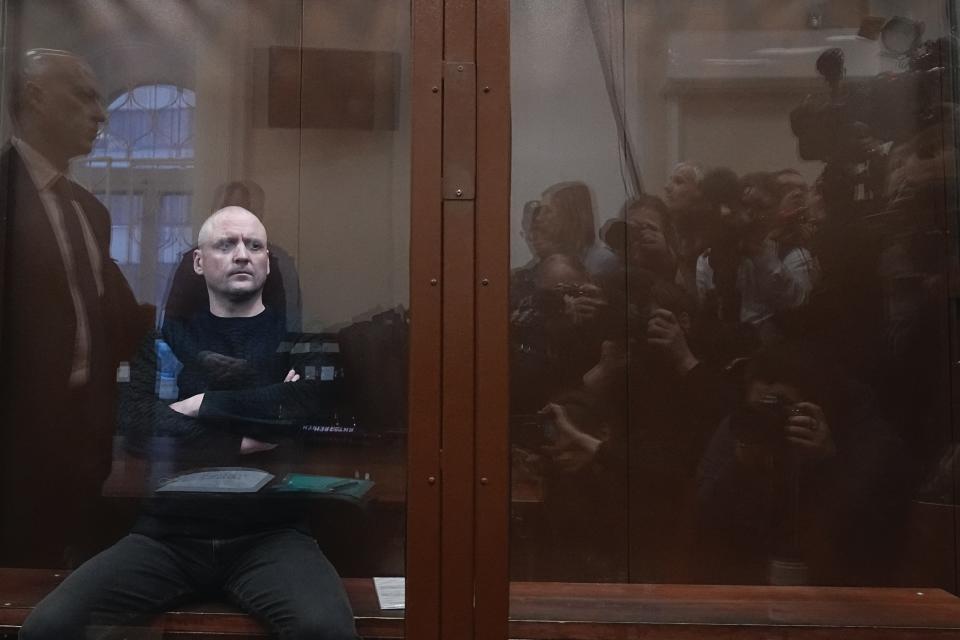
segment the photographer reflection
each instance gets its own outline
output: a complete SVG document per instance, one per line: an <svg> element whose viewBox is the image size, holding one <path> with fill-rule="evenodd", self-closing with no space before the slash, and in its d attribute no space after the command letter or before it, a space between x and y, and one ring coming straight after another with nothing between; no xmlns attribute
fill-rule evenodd
<svg viewBox="0 0 960 640"><path fill-rule="evenodd" d="M628 493L621 468L602 464L596 457L597 445L608 441L622 419L622 407L608 404L584 389L555 396L525 430L515 430L514 445L527 455L527 463L541 475L543 482L543 528L540 532L538 579L557 580L624 580L626 576L628 532L625 504Z"/></svg>
<svg viewBox="0 0 960 640"><path fill-rule="evenodd" d="M629 277L634 272L640 272L666 282L674 282L677 274L677 236L668 210L664 202L655 196L642 195L626 202L618 219L607 221L601 231L604 242L622 257L625 270L607 277L608 286L615 287L617 278Z"/></svg>
<svg viewBox="0 0 960 640"><path fill-rule="evenodd" d="M0 156L0 306L0 566L73 567L100 547L100 487L110 471L117 368L139 339L141 311L117 264L110 258L110 214L93 195L68 177L70 159L88 154L105 116L93 71L81 58L64 51L41 49L25 52L19 72L11 79L11 111L15 134Z"/></svg>
<svg viewBox="0 0 960 640"><path fill-rule="evenodd" d="M880 385L892 416L901 425L910 450L920 462L922 475L929 473L937 458L952 439L946 407L950 401L950 372L934 364L942 360L943 346L950 342L948 274L957 269L955 251L943 230L948 227L947 220L956 216L956 149L953 140L954 109L945 107L942 112L943 124L931 125L892 149L888 187L890 198L885 209L871 218L880 237L878 272L882 294L883 352L887 357Z"/></svg>
<svg viewBox="0 0 960 640"><path fill-rule="evenodd" d="M265 623L271 632L283 638L356 638L353 617L341 582L309 532L302 498L281 492L221 490L221 485L170 491L162 484L147 500L132 533L79 568L37 606L25 623L20 637L57 639L103 637L191 598L226 598ZM209 306L187 318L168 318L160 335L183 365L178 377L179 399L171 404L157 398L157 340L146 340L132 365L130 382L122 385L119 422L131 450L146 449L153 465L172 471L254 465L282 473L296 456L300 443L286 426L328 410L335 400L330 382L300 377L293 360L296 345L284 347L287 335L280 312L263 304L263 287L269 272L266 229L252 213L239 207L228 207L212 214L200 228L193 270L205 279Z"/></svg>
<svg viewBox="0 0 960 640"><path fill-rule="evenodd" d="M783 344L761 350L748 364L741 401L714 433L698 471L699 533L696 550L703 579L718 583L823 584L878 584L888 579L879 560L891 551L909 492L900 455L902 444L892 427L880 417L872 392L828 367L825 360L813 354L809 344Z"/></svg>
<svg viewBox="0 0 960 640"><path fill-rule="evenodd" d="M854 176L840 165L828 165L814 184L807 216L812 232L812 239L809 244L820 268L820 275L808 304L788 316L789 328L784 332L794 336L802 336L819 344L821 348L831 353L856 378L874 384L884 360L883 339L883 307L877 259L881 248L878 230L865 219L873 212L874 202L854 200L855 186Z"/></svg>
<svg viewBox="0 0 960 640"><path fill-rule="evenodd" d="M544 258L532 268L526 294L519 285L512 288L515 299L510 318L511 338L512 407L514 413L529 413L538 410L548 398L562 389L577 385L583 373L592 365L602 337L601 328L606 321L608 304L603 290L592 282L584 266L577 258L564 254L554 254Z"/></svg>
<svg viewBox="0 0 960 640"><path fill-rule="evenodd" d="M579 567L571 560L562 566L580 580L584 572L612 566L605 579L624 579L627 564L631 581L666 582L687 580L686 545L692 533L692 493L694 472L712 430L729 405L725 382L717 371L699 361L690 346L693 303L678 285L651 277L633 282L628 299L632 301L626 311L631 339L626 346L609 339L602 344L600 361L583 376L583 391L595 401L591 408L578 407L576 413L562 401L551 402L541 410L550 417L551 443L542 449L547 458L544 490L550 498L550 520L564 522L571 532L592 520L617 521L617 528L593 539L593 549L587 536L576 542L564 539L559 530L553 538L562 540L559 548L582 555L589 549L595 561L591 568ZM594 503L588 508L579 506L587 499L582 495L590 486Z"/></svg>
<svg viewBox="0 0 960 640"><path fill-rule="evenodd" d="M762 343L776 341L779 332L773 320L777 312L802 306L807 302L818 277L819 269L815 258L806 246L809 233L805 218L793 209L797 189L789 182L779 181L774 174L762 173L748 174L739 181L739 199L731 198L733 172L721 169L706 179L705 191L709 191L715 177L718 183L716 190L722 194L720 231L712 247L699 258L697 266L697 290L702 305L716 305L716 316L725 324L743 323L757 332Z"/></svg>

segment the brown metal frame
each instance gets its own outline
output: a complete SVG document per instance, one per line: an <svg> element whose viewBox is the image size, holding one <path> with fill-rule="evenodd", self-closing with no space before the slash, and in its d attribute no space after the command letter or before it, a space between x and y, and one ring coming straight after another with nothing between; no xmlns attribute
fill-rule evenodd
<svg viewBox="0 0 960 640"><path fill-rule="evenodd" d="M474 623L473 565L475 552L473 531L475 370L474 314L475 296L474 206L476 146L475 0L445 0L444 14L443 159L443 383L442 458L443 462L440 625L442 638L472 638Z"/></svg>
<svg viewBox="0 0 960 640"><path fill-rule="evenodd" d="M439 283L442 268L441 169L442 130L441 69L443 34L443 9L441 0L413 0L411 16L412 45L411 150L410 303L409 409L407 539L406 638L440 639L438 613L440 600L440 487L441 353L442 301Z"/></svg>
<svg viewBox="0 0 960 640"><path fill-rule="evenodd" d="M509 281L509 196L510 148L508 0L414 0L413 11L411 290L410 433L406 636L417 640L506 638L508 617L509 495L507 312Z"/></svg>
<svg viewBox="0 0 960 640"><path fill-rule="evenodd" d="M506 639L509 613L509 526L510 498L508 416L509 412L508 351L511 144L509 0L481 0L477 5L478 118L477 174L476 259L479 288L477 307L476 457L479 480L476 496L476 614L475 639L480 640Z"/></svg>

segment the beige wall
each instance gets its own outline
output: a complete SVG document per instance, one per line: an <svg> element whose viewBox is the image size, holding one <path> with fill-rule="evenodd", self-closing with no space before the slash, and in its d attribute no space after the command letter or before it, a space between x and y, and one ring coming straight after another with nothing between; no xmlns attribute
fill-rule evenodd
<svg viewBox="0 0 960 640"><path fill-rule="evenodd" d="M822 169L822 163L801 161L796 152L796 142L789 125L788 114L802 99L805 94L789 92L718 92L712 94L685 97L679 100L680 144L679 157L694 159L708 167L728 166L740 174L750 172L775 170L789 167L799 170L810 183L817 177Z"/></svg>

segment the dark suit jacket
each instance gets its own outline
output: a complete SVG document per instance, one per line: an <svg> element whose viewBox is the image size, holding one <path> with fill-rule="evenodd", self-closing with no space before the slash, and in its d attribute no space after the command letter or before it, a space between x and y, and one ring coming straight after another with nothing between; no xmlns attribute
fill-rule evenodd
<svg viewBox="0 0 960 640"><path fill-rule="evenodd" d="M100 485L109 471L114 418L116 367L142 330L138 319L142 317L132 292L109 253L111 225L108 212L92 194L74 184L74 192L92 230L103 260L104 295L96 300L85 300L91 331L91 380L80 389L70 389L68 383L72 365L77 320L60 251L42 203L23 160L11 145L0 154L0 560L14 540L37 547L51 527L64 528L70 507L98 494ZM28 532L40 524L45 530ZM42 516L52 510L50 521ZM90 268L81 262L77 269Z"/></svg>

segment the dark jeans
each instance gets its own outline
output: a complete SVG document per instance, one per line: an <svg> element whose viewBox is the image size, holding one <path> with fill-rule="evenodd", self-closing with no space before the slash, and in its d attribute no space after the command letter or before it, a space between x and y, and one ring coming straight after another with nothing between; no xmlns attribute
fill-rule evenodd
<svg viewBox="0 0 960 640"><path fill-rule="evenodd" d="M82 565L39 604L26 621L20 634L21 640L60 640L120 637L129 638L156 637L155 631L129 628L187 600L226 598L261 621L281 639L357 639L352 611L339 577L312 538L291 528L227 539L169 538L157 539L133 533Z"/></svg>

